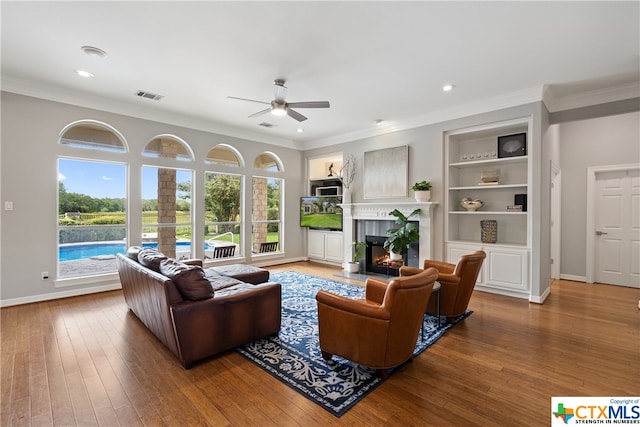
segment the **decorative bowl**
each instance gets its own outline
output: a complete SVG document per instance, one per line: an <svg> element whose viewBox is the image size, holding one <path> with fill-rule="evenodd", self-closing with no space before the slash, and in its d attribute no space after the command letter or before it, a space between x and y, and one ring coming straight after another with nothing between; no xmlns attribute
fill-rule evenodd
<svg viewBox="0 0 640 427"><path fill-rule="evenodd" d="M481 208L484 204L483 200L477 199L467 198L463 198L460 202L460 206L464 209L468 211L475 211Z"/></svg>

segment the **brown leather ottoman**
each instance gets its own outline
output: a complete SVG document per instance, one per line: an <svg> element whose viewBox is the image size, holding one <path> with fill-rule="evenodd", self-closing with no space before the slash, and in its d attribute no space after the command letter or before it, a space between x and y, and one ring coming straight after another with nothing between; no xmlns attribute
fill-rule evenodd
<svg viewBox="0 0 640 427"><path fill-rule="evenodd" d="M221 275L231 277L244 282L254 284L261 284L269 281L269 271L261 268L243 264L233 264L229 265L221 266L207 268L207 270L212 270Z"/></svg>

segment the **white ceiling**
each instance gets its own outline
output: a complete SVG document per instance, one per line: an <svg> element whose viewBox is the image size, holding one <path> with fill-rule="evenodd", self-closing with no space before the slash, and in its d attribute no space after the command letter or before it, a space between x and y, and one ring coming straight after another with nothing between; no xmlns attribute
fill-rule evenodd
<svg viewBox="0 0 640 427"><path fill-rule="evenodd" d="M545 99L551 111L640 96L640 2L303 2L94 2L2 2L2 90L301 149L337 143L507 106ZM266 106L226 98L232 96L268 101L273 99L273 79L286 78L289 102L330 100L331 109L298 109L309 118L300 124L290 117L246 117ZM83 45L95 46L109 53L106 58L91 57L80 51ZM138 89L165 96L157 102L133 96ZM92 72L96 77L85 80L74 73L78 68ZM440 90L444 83L455 83L456 89L448 94ZM263 121L276 125L269 129L257 125ZM376 128L375 119L386 120Z"/></svg>

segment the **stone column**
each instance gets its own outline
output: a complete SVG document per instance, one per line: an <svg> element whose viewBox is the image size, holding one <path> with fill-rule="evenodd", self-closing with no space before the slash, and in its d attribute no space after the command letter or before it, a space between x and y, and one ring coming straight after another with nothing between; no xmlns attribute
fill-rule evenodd
<svg viewBox="0 0 640 427"><path fill-rule="evenodd" d="M261 178L253 178L252 182L253 200L253 209L252 216L254 221L268 220L268 204L267 179ZM267 224L253 224L252 248L253 252L259 252L260 244L267 241Z"/></svg>
<svg viewBox="0 0 640 427"><path fill-rule="evenodd" d="M176 170L172 169L158 168L158 224L176 223ZM169 257L175 258L176 236L176 229L174 225L171 227L158 227L158 250ZM170 157L175 158L177 154L177 149L176 142L169 140L160 140L160 155L163 157Z"/></svg>

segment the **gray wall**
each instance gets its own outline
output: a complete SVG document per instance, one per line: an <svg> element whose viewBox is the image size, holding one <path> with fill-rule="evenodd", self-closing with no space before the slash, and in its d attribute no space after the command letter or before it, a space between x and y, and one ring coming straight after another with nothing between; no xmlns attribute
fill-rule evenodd
<svg viewBox="0 0 640 427"><path fill-rule="evenodd" d="M130 175L139 177L141 165L150 161L141 155L144 146L158 134L172 134L184 139L194 150L196 161L183 167L194 169L197 177L203 177L205 169L203 159L208 151L220 142L234 146L244 156L247 166L239 171L249 177L254 174L266 175L252 169L254 157L267 150L278 155L284 164L285 194L285 207L286 259L298 259L306 255L303 234L298 224L298 198L304 188L300 177L304 175L302 154L296 150L145 120L8 93L2 91L1 170L1 189L2 201L14 201L14 210L1 212L1 244L0 297L2 301L25 302L94 291L105 285L99 281L62 288L54 288L54 281L57 268L57 156L63 150L68 155L86 156L86 150L58 146L59 132L71 122L84 119L98 120L114 127L123 134L131 151L126 156L114 154L113 160L128 161ZM141 210L140 189L133 184L129 197L132 225L141 224L138 214ZM203 219L199 218L195 230L196 248L202 248L197 239L203 239L198 230L203 230ZM245 201L244 222L251 223L250 199L249 194ZM40 276L41 271L49 271L51 279L43 281ZM132 244L136 243L136 236L129 236ZM196 187L196 204L199 193Z"/></svg>
<svg viewBox="0 0 640 427"><path fill-rule="evenodd" d="M640 163L640 113L636 111L618 115L567 122L552 125L557 128L562 176L561 231L561 277L584 280L586 276L586 212L587 168L595 166L603 166Z"/></svg>

